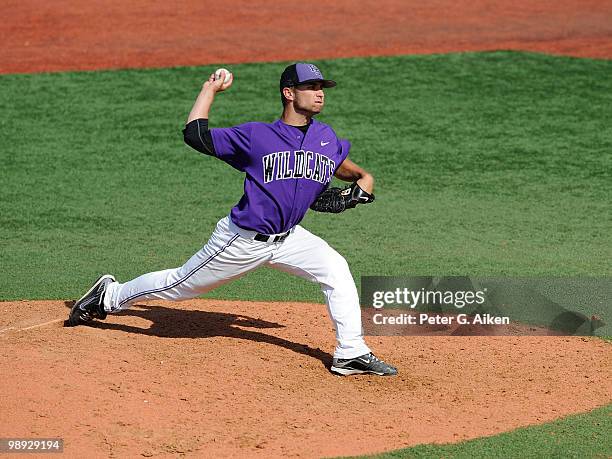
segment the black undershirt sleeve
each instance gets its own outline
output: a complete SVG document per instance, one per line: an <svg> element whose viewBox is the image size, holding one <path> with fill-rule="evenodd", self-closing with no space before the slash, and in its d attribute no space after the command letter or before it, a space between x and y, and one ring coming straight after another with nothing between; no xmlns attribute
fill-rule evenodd
<svg viewBox="0 0 612 459"><path fill-rule="evenodd" d="M192 121L186 125L183 131L184 139L185 143L196 150L205 154L213 156L216 156L211 133L208 127L208 119L201 118Z"/></svg>

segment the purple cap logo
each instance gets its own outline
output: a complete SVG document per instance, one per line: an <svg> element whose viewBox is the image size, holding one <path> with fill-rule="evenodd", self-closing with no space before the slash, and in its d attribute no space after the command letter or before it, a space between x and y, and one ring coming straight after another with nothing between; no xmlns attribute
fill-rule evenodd
<svg viewBox="0 0 612 459"><path fill-rule="evenodd" d="M317 77L318 78L323 79L323 77L320 71L316 66L312 64L308 64L309 69L312 75Z"/></svg>
<svg viewBox="0 0 612 459"><path fill-rule="evenodd" d="M299 82L311 81L316 80L322 80L324 79L321 72L315 65L306 63L296 63L296 70Z"/></svg>

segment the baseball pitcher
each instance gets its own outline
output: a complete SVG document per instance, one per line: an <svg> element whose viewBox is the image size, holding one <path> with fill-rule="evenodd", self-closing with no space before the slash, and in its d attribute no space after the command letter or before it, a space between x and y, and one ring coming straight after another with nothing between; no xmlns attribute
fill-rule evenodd
<svg viewBox="0 0 612 459"><path fill-rule="evenodd" d="M217 158L245 174L244 194L228 215L220 220L206 245L180 267L146 274L124 283L119 282L110 274L102 275L75 304L70 312L69 321L71 325L83 324L126 308L138 301L157 299L180 301L196 297L264 265L296 275L320 285L335 327L337 341L331 371L341 375L368 373L380 375L396 375L397 369L374 356L363 339L358 293L347 263L343 257L323 240L299 225L309 208L317 211L338 213L374 201L372 175L348 159L350 143L338 137L332 128L314 119L323 110L325 99L324 89L335 87L337 82L324 78L317 66L306 63L297 63L287 67L280 77L280 92L283 106L282 117L273 123L252 122L228 128L209 128L209 114L216 94L232 87L233 75L213 73L204 84L193 106L183 132L185 142L197 151ZM327 187L334 176L352 184L343 189Z"/></svg>

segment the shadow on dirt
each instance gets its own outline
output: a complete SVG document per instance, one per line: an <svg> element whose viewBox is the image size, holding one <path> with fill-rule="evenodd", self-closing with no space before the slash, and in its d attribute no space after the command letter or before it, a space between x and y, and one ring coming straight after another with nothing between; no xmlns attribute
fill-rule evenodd
<svg viewBox="0 0 612 459"><path fill-rule="evenodd" d="M227 337L266 343L285 348L297 353L318 359L327 367L332 363L332 355L319 349L264 333L256 330L275 328L284 328L284 325L256 318L236 314L195 310L186 310L155 305L134 305L136 306L116 314L116 316L130 316L143 318L151 322L150 328L144 328L131 325L94 321L89 326L100 329L107 329L145 335L169 338L198 338ZM66 307L71 308L75 301L65 301Z"/></svg>

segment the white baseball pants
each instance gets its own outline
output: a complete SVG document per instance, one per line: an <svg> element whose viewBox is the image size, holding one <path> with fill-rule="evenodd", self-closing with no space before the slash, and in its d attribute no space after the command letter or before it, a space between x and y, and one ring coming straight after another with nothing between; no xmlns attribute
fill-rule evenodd
<svg viewBox="0 0 612 459"><path fill-rule="evenodd" d="M358 293L347 263L344 258L320 238L298 225L291 232L283 242L262 242L254 240L255 232L242 229L233 223L228 216L219 221L214 232L205 246L195 254L181 267L145 274L123 284L117 282L109 284L104 300L105 309L109 312L116 312L138 301L157 299L180 301L196 297L264 265L290 273L319 284L325 296L329 313L336 330L337 346L333 357L345 359L356 357L370 352L363 338Z"/></svg>

